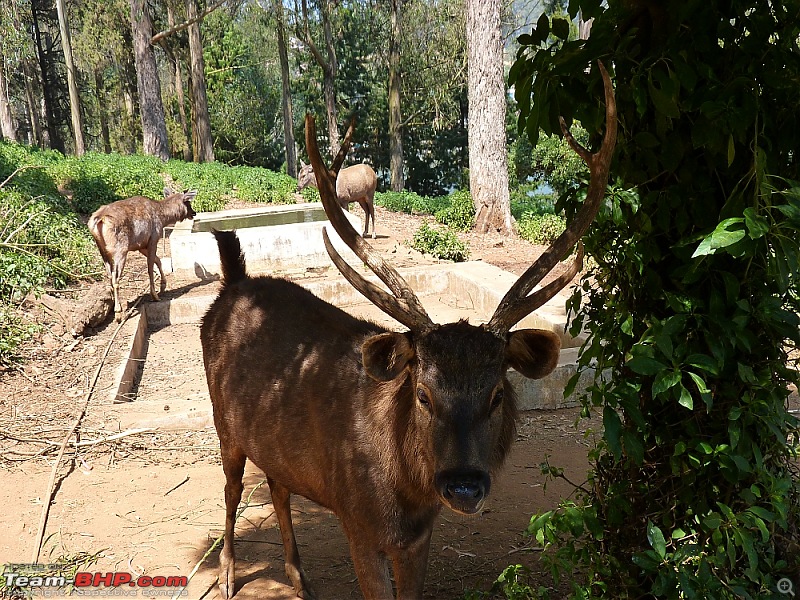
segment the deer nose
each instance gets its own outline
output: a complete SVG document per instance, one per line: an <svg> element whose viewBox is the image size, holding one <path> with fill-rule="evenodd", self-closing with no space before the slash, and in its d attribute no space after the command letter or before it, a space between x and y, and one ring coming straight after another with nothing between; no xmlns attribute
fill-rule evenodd
<svg viewBox="0 0 800 600"><path fill-rule="evenodd" d="M488 493L490 485L490 478L488 473L477 470L471 471L449 471L437 475L437 487L442 498L447 506L453 510L465 514L474 514L480 509Z"/></svg>

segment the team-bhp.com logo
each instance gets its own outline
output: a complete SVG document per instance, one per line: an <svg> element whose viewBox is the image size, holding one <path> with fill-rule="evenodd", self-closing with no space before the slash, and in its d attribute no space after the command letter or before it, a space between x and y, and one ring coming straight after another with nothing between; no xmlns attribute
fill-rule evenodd
<svg viewBox="0 0 800 600"><path fill-rule="evenodd" d="M140 589L146 589L148 596L176 597L185 595L185 589L189 579L185 576L140 575L135 577L128 572L78 572L73 576L48 573L46 568L37 573L31 567L42 567L46 565L6 565L2 572L3 584L2 588L6 591L16 591L22 596L56 597L55 592L66 592L71 596L137 596Z"/></svg>

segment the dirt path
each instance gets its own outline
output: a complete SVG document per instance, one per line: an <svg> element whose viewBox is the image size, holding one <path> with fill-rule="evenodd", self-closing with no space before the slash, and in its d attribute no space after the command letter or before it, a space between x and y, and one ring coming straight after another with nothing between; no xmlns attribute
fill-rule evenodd
<svg viewBox="0 0 800 600"><path fill-rule="evenodd" d="M138 403L111 405L104 394L132 333L123 328L112 343L115 323L104 325L91 337L74 340L46 315L32 308L29 317L46 327L27 351L28 359L22 368L0 372L0 456L4 534L0 539L0 564L29 562L34 551L42 508L47 499L47 484L57 451L70 425L86 405L80 428L80 447L70 444L61 463L40 562L64 560L80 571L112 571L151 576L187 576L223 529L223 476L218 457L218 443L214 429L151 429L108 440L122 431L125 412ZM554 507L572 488L561 480L545 484L539 465L549 455L573 482L583 482L587 468L586 451L593 435L583 436L591 421L576 428L577 410L523 413L516 445L483 513L471 519L444 512L435 527L425 598L460 598L469 589L486 590L506 565L520 563L540 572L537 552L522 534L532 513ZM237 526L238 598L294 598L283 569L282 549L266 486L257 489ZM321 599L360 598L346 542L334 516L298 497L294 501L297 536L306 569ZM377 211L378 240L374 244L398 268L434 262L405 246L423 218ZM474 259L483 260L520 274L541 250L521 240L465 235ZM195 339L183 346L163 349L174 357L174 368L167 378L188 399L206 384L181 378L181 366L200 359ZM202 564L184 596L192 599L219 598L215 583L219 551L214 551ZM143 257L131 255L123 280L125 297L132 303L144 292L147 280ZM190 293L212 293L216 283L202 284L169 277L167 299ZM101 371L98 390L86 404L87 387L109 342L111 350ZM264 476L247 464L245 498ZM163 597L164 590L129 589L140 597ZM158 400L159 389L142 389L140 400ZM551 584L543 573L541 584ZM172 409L164 402L164 415Z"/></svg>

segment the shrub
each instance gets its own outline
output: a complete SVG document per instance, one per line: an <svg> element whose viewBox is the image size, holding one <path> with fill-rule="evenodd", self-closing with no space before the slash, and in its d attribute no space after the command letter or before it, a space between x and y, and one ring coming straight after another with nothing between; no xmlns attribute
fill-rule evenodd
<svg viewBox="0 0 800 600"><path fill-rule="evenodd" d="M414 192L406 191L399 192L389 191L387 192L377 192L375 196L375 204L394 212L401 212L409 214L434 214L437 210L447 207L447 200L443 197L434 198L420 195Z"/></svg>
<svg viewBox="0 0 800 600"><path fill-rule="evenodd" d="M295 179L283 173L278 173L259 167L248 167L238 166L231 169L236 188L236 196L241 200L256 202L283 204L294 203L295 199L294 195L297 184Z"/></svg>
<svg viewBox="0 0 800 600"><path fill-rule="evenodd" d="M437 221L454 229L462 231L467 231L471 230L475 222L475 209L469 190L459 190L451 193L446 199L449 205L436 211L435 216Z"/></svg>
<svg viewBox="0 0 800 600"><path fill-rule="evenodd" d="M465 243L458 239L452 231L433 229L425 222L415 233L412 240L411 247L421 252L429 254L437 258L458 262L465 261L469 255L469 251Z"/></svg>
<svg viewBox="0 0 800 600"><path fill-rule="evenodd" d="M552 214L546 214L540 215L533 212L525 212L518 221L519 236L535 244L548 245L554 241L565 229L566 222L564 218L558 215Z"/></svg>
<svg viewBox="0 0 800 600"><path fill-rule="evenodd" d="M539 191L541 186L535 185L522 186L511 192L511 211L512 215L516 220L520 220L525 213L531 213L536 215L553 214L557 213L555 207L557 199L555 192L548 193Z"/></svg>
<svg viewBox="0 0 800 600"><path fill-rule="evenodd" d="M162 197L164 182L159 173L163 165L156 157L140 155L124 156L116 153L108 154L90 152L81 157L67 157L47 170L56 183L72 191L75 210L88 215L102 205L131 196L141 195L157 199Z"/></svg>
<svg viewBox="0 0 800 600"><path fill-rule="evenodd" d="M100 260L93 241L87 229L68 208L60 196L31 196L13 189L2 188L0 192L0 285L0 364L6 364L17 360L17 347L29 337L36 328L23 322L16 314L14 307L30 293L40 293L46 284L59 287L93 272L100 272Z"/></svg>

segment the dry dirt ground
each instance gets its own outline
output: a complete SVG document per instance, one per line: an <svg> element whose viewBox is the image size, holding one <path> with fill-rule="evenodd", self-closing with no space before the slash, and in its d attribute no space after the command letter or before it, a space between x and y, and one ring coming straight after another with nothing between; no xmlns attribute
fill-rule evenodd
<svg viewBox="0 0 800 600"><path fill-rule="evenodd" d="M39 336L26 349L26 362L0 373L0 467L3 534L0 538L0 564L33 562L41 545L38 562L67 564L82 572L119 572L139 576L187 576L198 566L183 597L218 599L216 584L219 548L206 554L223 528L223 475L218 456L218 444L214 428L125 431L122 437L124 412L136 404L111 404L104 392L129 340L130 332L109 321L89 337L74 339L41 308L29 307L29 317L44 326ZM574 489L562 480L546 482L539 465L548 457L576 484L585 481L587 449L592 443L597 422L577 421L577 410L523 412L514 449L482 515L470 519L443 511L434 532L425 598L462 598L467 590L488 590L496 576L510 563L531 567L537 585L553 585L539 561L536 542L522 535L532 513L552 508ZM294 593L285 575L279 534L262 473L248 463L244 496L250 501L237 523L237 599L294 598ZM293 498L297 538L306 570L322 600L361 597L344 537L335 517L304 499ZM378 209L376 247L398 267L434 262L404 245L425 217L394 214ZM543 249L520 240L468 234L461 237L470 244L472 260L483 260L520 274ZM131 254L123 279L126 300L148 302L144 258ZM166 298L180 297L200 284L169 277ZM167 590L122 587L115 591L143 598L162 597ZM58 450L77 421L76 433L71 435L60 460Z"/></svg>

